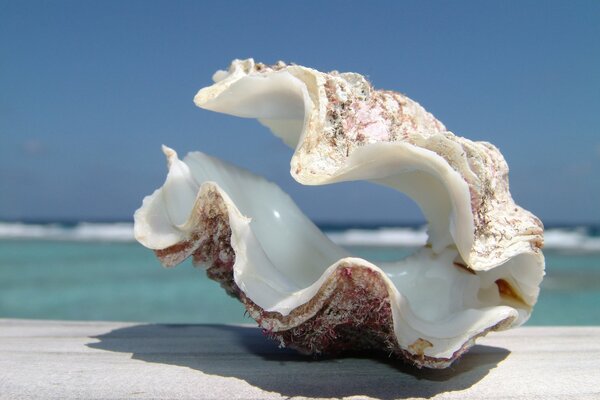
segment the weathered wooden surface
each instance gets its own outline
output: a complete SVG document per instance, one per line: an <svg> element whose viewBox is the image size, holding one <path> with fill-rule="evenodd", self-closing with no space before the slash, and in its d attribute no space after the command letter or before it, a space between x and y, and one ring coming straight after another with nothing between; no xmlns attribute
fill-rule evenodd
<svg viewBox="0 0 600 400"><path fill-rule="evenodd" d="M499 399L600 398L600 328L575 327L571 328L525 328L494 334L484 339L451 369L438 371L418 370L386 358L352 357L316 360L277 348L255 328L242 326L202 325L162 325L100 322L74 322L0 319L0 399L25 398L61 399L82 398L134 398L220 399L345 397L389 399L418 397L441 399Z"/></svg>

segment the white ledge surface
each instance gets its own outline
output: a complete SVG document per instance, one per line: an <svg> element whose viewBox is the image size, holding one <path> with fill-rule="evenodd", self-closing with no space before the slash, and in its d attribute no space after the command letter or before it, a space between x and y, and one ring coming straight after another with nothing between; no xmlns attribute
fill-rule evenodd
<svg viewBox="0 0 600 400"><path fill-rule="evenodd" d="M148 398L207 399L369 398L383 399L410 398L459 399L589 399L600 399L600 327L528 327L491 335L478 341L478 345L450 369L436 371L415 369L389 358L360 356L316 360L285 349L279 349L256 328L248 326L204 325L165 325L105 322L80 322L0 319L0 399L7 399L95 399Z"/></svg>

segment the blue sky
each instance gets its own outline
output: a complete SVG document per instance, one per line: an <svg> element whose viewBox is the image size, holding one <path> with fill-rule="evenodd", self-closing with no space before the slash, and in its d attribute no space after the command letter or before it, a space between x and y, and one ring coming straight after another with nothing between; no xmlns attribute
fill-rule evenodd
<svg viewBox="0 0 600 400"><path fill-rule="evenodd" d="M354 71L368 76L376 87L401 91L422 104L456 134L497 144L509 163L511 188L516 201L548 222L600 222L600 1L533 2L529 1L467 2L433 1L353 2L331 1L278 2L124 1L0 1L0 219L129 219L144 197L162 184L166 170L160 144L168 144L181 154L198 149L259 173L282 186L311 218L321 221L421 221L419 209L402 195L365 183L341 184L328 187L303 187L289 178L290 151L255 121L216 114L196 108L191 100L198 89L209 84L214 70L226 68L232 59L251 57L270 64L280 59L324 70Z"/></svg>

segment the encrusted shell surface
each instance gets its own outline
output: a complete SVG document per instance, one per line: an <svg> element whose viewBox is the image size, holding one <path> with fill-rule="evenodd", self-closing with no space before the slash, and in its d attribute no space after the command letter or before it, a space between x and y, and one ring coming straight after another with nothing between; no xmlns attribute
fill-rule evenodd
<svg viewBox="0 0 600 400"><path fill-rule="evenodd" d="M208 275L241 300L257 323L280 343L307 352L334 352L353 348L376 348L388 350L419 366L441 368L450 365L483 334L524 323L536 301L544 271L542 225L534 215L514 204L508 189L508 166L499 151L491 144L458 137L414 101L398 93L376 90L360 75L352 73L322 73L310 68L280 63L270 67L250 60L235 60L228 70L215 73L215 84L200 91L195 98L196 105L210 110L257 119L296 151L291 159L291 174L300 184L319 185L350 180L368 180L400 190L418 202L429 224L427 245L412 256L397 263L378 266L351 255L328 240L278 187L250 173L200 153L192 153L180 161L173 149L163 148L170 164L166 184L146 199L135 215L135 231L137 240L154 251L164 264L170 267L193 255L195 263L206 263Z"/></svg>

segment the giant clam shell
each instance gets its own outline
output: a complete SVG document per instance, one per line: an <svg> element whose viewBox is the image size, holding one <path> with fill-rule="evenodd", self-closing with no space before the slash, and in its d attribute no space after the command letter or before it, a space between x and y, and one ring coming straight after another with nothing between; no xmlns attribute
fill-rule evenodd
<svg viewBox="0 0 600 400"><path fill-rule="evenodd" d="M544 270L542 224L535 216L515 204L508 190L508 166L499 151L490 143L476 142L456 136L418 104L400 93L376 90L361 75L353 73L324 73L298 65L265 65L249 60L235 60L227 71L219 71L213 77L215 84L199 91L194 100L201 108L243 117L256 118L295 150L291 163L291 175L302 184L319 185L352 180L367 180L402 191L417 202L428 222L428 243L408 259L379 266L352 256L325 237L274 183L197 151L180 160L174 150L163 147L170 168L164 185L146 198L135 214L135 236L140 243L153 250L165 266L174 266L192 255L194 262L207 264L207 274L240 300L266 333L284 345L309 353L334 352L350 349L376 348L389 351L420 367L446 368L472 345L476 338L492 331L518 326L527 320L537 299Z"/></svg>

